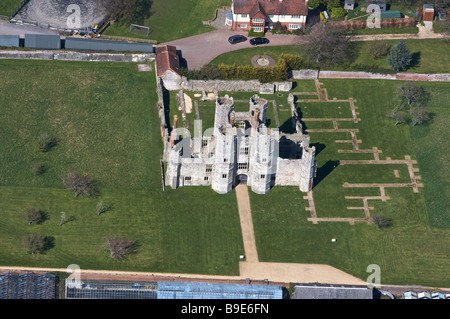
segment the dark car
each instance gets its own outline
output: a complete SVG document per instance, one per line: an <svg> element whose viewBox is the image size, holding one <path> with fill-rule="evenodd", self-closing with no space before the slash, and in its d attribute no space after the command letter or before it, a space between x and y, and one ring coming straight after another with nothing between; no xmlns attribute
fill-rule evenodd
<svg viewBox="0 0 450 319"><path fill-rule="evenodd" d="M267 38L263 38L259 37L258 38L254 38L250 40L250 44L252 45L256 45L267 44L270 42Z"/></svg>
<svg viewBox="0 0 450 319"><path fill-rule="evenodd" d="M244 36L240 35L234 35L230 37L229 36L228 41L229 43L234 44L246 41L248 39Z"/></svg>

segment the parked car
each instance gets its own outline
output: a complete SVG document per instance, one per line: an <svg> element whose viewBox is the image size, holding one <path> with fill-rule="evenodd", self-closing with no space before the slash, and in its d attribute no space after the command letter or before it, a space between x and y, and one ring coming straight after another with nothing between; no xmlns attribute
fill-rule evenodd
<svg viewBox="0 0 450 319"><path fill-rule="evenodd" d="M258 38L254 38L250 40L250 44L253 45L269 44L267 43L271 42L266 38L256 37Z"/></svg>
<svg viewBox="0 0 450 319"><path fill-rule="evenodd" d="M248 39L244 36L240 35L234 35L230 37L229 36L228 41L229 43L234 44L246 41Z"/></svg>

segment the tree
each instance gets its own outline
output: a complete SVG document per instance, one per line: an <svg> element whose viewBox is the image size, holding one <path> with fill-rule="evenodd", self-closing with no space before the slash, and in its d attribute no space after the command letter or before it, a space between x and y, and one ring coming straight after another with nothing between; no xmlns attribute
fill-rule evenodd
<svg viewBox="0 0 450 319"><path fill-rule="evenodd" d="M327 6L327 10L332 12L334 8L341 8L344 13L342 16L346 15L345 14L345 11L341 6L340 0L327 0L326 2Z"/></svg>
<svg viewBox="0 0 450 319"><path fill-rule="evenodd" d="M94 0L97 4L107 10L109 19L122 19L126 22L143 23L145 19L150 17L153 0Z"/></svg>
<svg viewBox="0 0 450 319"><path fill-rule="evenodd" d="M28 208L25 210L25 214L23 215L24 219L29 223L27 224L36 224L40 223L43 219L44 218L44 214L39 210L34 208Z"/></svg>
<svg viewBox="0 0 450 319"><path fill-rule="evenodd" d="M53 139L48 133L44 132L42 133L41 133L35 142L35 148L37 151L44 152L48 152L49 149L54 145L54 141Z"/></svg>
<svg viewBox="0 0 450 319"><path fill-rule="evenodd" d="M430 114L426 112L426 104L428 101L429 96L425 90L420 86L411 81L407 81L401 85L398 89L398 97L399 101L390 115L390 116L396 120L395 125L402 123L406 123L408 119L408 114L413 126L427 122L431 118Z"/></svg>
<svg viewBox="0 0 450 319"><path fill-rule="evenodd" d="M394 46L390 51L387 58L387 62L391 67L393 69L397 71L402 71L407 69L411 64L412 60L412 56L404 41L402 39L400 42L395 45Z"/></svg>
<svg viewBox="0 0 450 319"><path fill-rule="evenodd" d="M318 23L311 27L310 35L307 38L307 42L305 46L305 55L315 62L318 66L323 65L327 65L337 63L343 61L347 55L347 49L348 39L345 35L330 28L327 24Z"/></svg>
<svg viewBox="0 0 450 319"><path fill-rule="evenodd" d="M398 110L398 108L395 108L391 114L390 116L396 120L395 126L396 125L403 123L406 123L408 119L406 114L403 113Z"/></svg>
<svg viewBox="0 0 450 319"><path fill-rule="evenodd" d="M69 173L66 175L61 177L63 182L64 186L75 193L75 197L79 197L77 196L82 195L89 197L93 197L96 193L96 188L93 180L89 176L85 175L81 175L80 173L74 171Z"/></svg>
<svg viewBox="0 0 450 319"><path fill-rule="evenodd" d="M98 216L99 214L99 216L104 213L110 210L111 209L111 205L104 203L104 202L102 199L101 201L97 203L96 210Z"/></svg>
<svg viewBox="0 0 450 319"><path fill-rule="evenodd" d="M37 176L41 175L45 170L45 167L41 164L36 162L32 162L34 163L31 163L31 168L34 175Z"/></svg>
<svg viewBox="0 0 450 319"><path fill-rule="evenodd" d="M426 112L426 110L424 106L415 106L417 107L413 107L410 109L411 121L414 127L415 126L419 124L422 124L426 122L430 119L430 116L428 112Z"/></svg>
<svg viewBox="0 0 450 319"><path fill-rule="evenodd" d="M386 228L387 227L391 225L391 219L385 216L379 215L374 215L372 218L373 221L377 228L378 229Z"/></svg>
<svg viewBox="0 0 450 319"><path fill-rule="evenodd" d="M422 87L417 85L412 81L408 81L404 83L399 87L400 104L402 105L406 105L410 107L414 105L420 104L422 105L426 103L427 97L426 93Z"/></svg>
<svg viewBox="0 0 450 319"><path fill-rule="evenodd" d="M31 254L41 253L44 251L46 243L45 238L40 233L36 233L23 237L23 242L25 246Z"/></svg>
<svg viewBox="0 0 450 319"><path fill-rule="evenodd" d="M132 240L125 238L114 236L106 238L103 247L104 249L109 251L111 259L122 259L127 258L129 254L134 252L136 248L136 242Z"/></svg>
<svg viewBox="0 0 450 319"><path fill-rule="evenodd" d="M309 0L308 3L308 7L321 11L322 11L326 10L327 6L327 0Z"/></svg>

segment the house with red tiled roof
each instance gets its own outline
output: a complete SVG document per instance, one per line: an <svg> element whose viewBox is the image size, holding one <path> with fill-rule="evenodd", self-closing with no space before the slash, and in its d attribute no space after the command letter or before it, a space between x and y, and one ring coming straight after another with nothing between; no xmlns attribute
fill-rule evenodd
<svg viewBox="0 0 450 319"><path fill-rule="evenodd" d="M233 0L231 9L231 13L227 15L226 24L228 28L239 31L252 29L256 32L261 32L269 30L273 27L274 23L279 23L287 28L287 30L291 31L305 27L308 10L308 0Z"/></svg>
<svg viewBox="0 0 450 319"><path fill-rule="evenodd" d="M179 89L181 81L181 74L180 59L177 53L176 47L168 45L161 46L155 47L156 58L155 59L156 73L157 77L162 79L165 87L169 90L174 90Z"/></svg>

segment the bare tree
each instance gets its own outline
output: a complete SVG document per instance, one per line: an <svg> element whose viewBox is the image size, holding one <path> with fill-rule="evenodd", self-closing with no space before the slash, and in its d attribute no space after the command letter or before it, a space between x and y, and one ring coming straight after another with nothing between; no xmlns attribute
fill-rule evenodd
<svg viewBox="0 0 450 319"><path fill-rule="evenodd" d="M405 104L411 107L411 106L419 104L425 104L427 99L427 97L426 93L422 87L417 85L412 81L407 81L399 87L399 90L400 104Z"/></svg>
<svg viewBox="0 0 450 319"><path fill-rule="evenodd" d="M99 216L104 213L110 210L112 206L106 203L102 200L99 202L98 202L96 207L97 215L99 215Z"/></svg>
<svg viewBox="0 0 450 319"><path fill-rule="evenodd" d="M37 176L41 175L45 171L45 167L41 164L36 162L32 162L34 163L31 163L31 168L34 175Z"/></svg>
<svg viewBox="0 0 450 319"><path fill-rule="evenodd" d="M348 39L345 35L330 28L327 24L317 23L311 27L310 35L307 38L307 44L304 46L305 50L305 54L319 66L323 64L325 65L342 62L347 55L347 49Z"/></svg>
<svg viewBox="0 0 450 319"><path fill-rule="evenodd" d="M44 251L46 242L44 237L40 233L36 233L23 237L23 242L26 247L31 254L33 254L40 253Z"/></svg>
<svg viewBox="0 0 450 319"><path fill-rule="evenodd" d="M407 115L401 112L396 108L397 109L394 109L390 116L396 120L395 126L396 125L403 123L407 123L406 122L408 118Z"/></svg>
<svg viewBox="0 0 450 319"><path fill-rule="evenodd" d="M44 152L48 152L53 145L55 144L54 140L48 133L44 132L42 133L41 133L35 142L35 148L37 151Z"/></svg>
<svg viewBox="0 0 450 319"><path fill-rule="evenodd" d="M34 208L27 208L25 211L24 218L28 223L29 224L36 224L40 223L43 219L44 217L43 213L39 210Z"/></svg>
<svg viewBox="0 0 450 319"><path fill-rule="evenodd" d="M417 107L413 107L410 109L411 121L414 127L415 126L419 124L422 124L430 120L430 116L428 112L426 112L426 110L424 106L415 106Z"/></svg>
<svg viewBox="0 0 450 319"><path fill-rule="evenodd" d="M125 238L114 236L110 237L107 237L103 246L104 249L109 251L111 259L122 259L126 258L129 254L134 252L136 248L136 242L132 240Z"/></svg>
<svg viewBox="0 0 450 319"><path fill-rule="evenodd" d="M372 218L373 221L377 228L377 229L381 229L387 227L391 225L391 219L385 216L379 215L374 215Z"/></svg>
<svg viewBox="0 0 450 319"><path fill-rule="evenodd" d="M63 182L64 186L75 193L75 197L82 195L89 197L95 196L96 190L95 183L90 177L86 175L82 175L77 172L73 171L61 177Z"/></svg>

